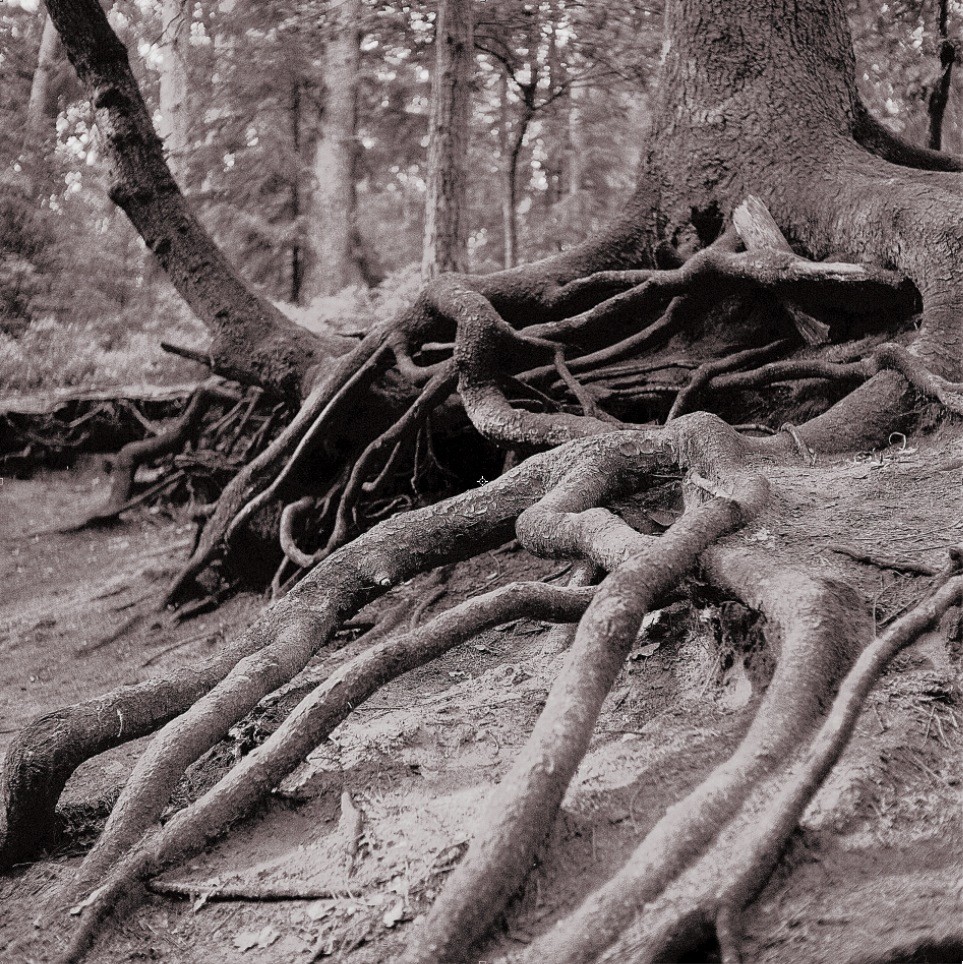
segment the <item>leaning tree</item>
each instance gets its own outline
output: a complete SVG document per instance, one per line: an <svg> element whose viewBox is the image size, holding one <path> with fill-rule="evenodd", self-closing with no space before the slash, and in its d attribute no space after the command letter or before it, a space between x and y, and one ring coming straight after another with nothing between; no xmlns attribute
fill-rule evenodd
<svg viewBox="0 0 963 964"><path fill-rule="evenodd" d="M485 276L448 274L429 283L408 310L379 324L359 342L315 337L291 324L241 282L188 208L168 170L125 56L96 0L47 0L67 53L99 109L113 171L112 194L213 336L208 359L214 371L298 402L297 417L224 491L168 597L183 600L254 531L274 533L291 584L248 630L200 665L43 716L20 733L4 765L5 861L33 858L50 841L57 799L72 769L96 752L156 730L84 864L51 900L30 954L79 961L110 919L137 903L147 879L189 856L253 807L359 704L380 686L487 628L524 615L578 626L526 749L491 795L483 824L429 912L411 931L403 957L407 963L466 959L522 886L590 740L596 719L646 613L683 589L690 571L764 615L775 667L752 722L733 755L659 820L615 875L520 956L523 961L673 960L715 938L726 962L739 960L739 916L770 875L799 818L847 744L864 699L892 657L961 603L960 554L954 551L926 597L876 636L870 605L845 577L766 553L740 531L783 512L771 466L869 447L910 428L922 409L962 414L963 201L960 160L904 143L872 118L858 97L851 41L841 0L672 0L667 4L662 65L636 191L615 224L571 250L540 262ZM162 826L159 818L185 770L273 692L295 677L353 614L401 581L513 540L535 555L576 560L568 587L516 582L474 597L413 630L383 639L311 689L263 744ZM412 452L414 440L433 413L450 426L461 417L516 464L496 479L357 531L358 507ZM675 471L683 508L662 532L618 506ZM757 425L760 387L799 383L799 393L783 393L772 429ZM950 925L944 951L958 953L963 931Z"/></svg>

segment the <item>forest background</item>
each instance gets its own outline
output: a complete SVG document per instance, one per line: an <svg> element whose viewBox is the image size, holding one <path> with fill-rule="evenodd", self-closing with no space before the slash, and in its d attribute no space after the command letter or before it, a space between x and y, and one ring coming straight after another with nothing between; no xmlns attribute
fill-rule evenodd
<svg viewBox="0 0 963 964"><path fill-rule="evenodd" d="M180 182L202 220L242 275L301 325L358 334L415 296L429 260L423 249L436 5L428 2L287 0L134 0L113 5L109 19L129 50L133 68ZM160 340L201 347L207 337L123 214L110 201L95 115L43 11L31 0L0 4L0 393L10 395L67 386L89 387L191 380L195 368L160 350ZM661 43L661 3L487 0L474 4L474 63L470 86L465 269L483 273L560 251L608 221L631 191L648 108L645 93L654 81ZM963 7L945 0L849 3L862 99L891 130L916 143L963 152L962 78L954 69ZM337 252L325 241L334 223L350 225L350 236Z"/></svg>

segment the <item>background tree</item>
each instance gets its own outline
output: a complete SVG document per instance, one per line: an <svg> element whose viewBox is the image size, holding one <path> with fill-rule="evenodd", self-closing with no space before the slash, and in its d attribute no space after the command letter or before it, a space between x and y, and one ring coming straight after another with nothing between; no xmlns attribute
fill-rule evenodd
<svg viewBox="0 0 963 964"><path fill-rule="evenodd" d="M60 49L59 36L50 18L45 16L36 66L33 76L27 110L28 127L34 137L41 135L51 119L52 88L53 84L52 75Z"/></svg>
<svg viewBox="0 0 963 964"><path fill-rule="evenodd" d="M436 57L432 84L428 158L425 233L421 273L426 281L441 272L464 270L467 265L467 222L468 144L471 110L471 87L475 65L473 38L473 13L471 0L440 0L435 23Z"/></svg>
<svg viewBox="0 0 963 964"><path fill-rule="evenodd" d="M161 122L158 131L165 145L172 170L177 174L187 153L192 122L190 106L190 43L193 18L193 0L163 0L161 7L161 63L159 93L159 103Z"/></svg>
<svg viewBox="0 0 963 964"><path fill-rule="evenodd" d="M357 120L362 8L361 0L344 0L329 6L329 31L324 59L324 106L314 152L309 235L313 246L306 285L311 294L331 294L351 284L375 282L376 278L365 255L357 223L358 132Z"/></svg>

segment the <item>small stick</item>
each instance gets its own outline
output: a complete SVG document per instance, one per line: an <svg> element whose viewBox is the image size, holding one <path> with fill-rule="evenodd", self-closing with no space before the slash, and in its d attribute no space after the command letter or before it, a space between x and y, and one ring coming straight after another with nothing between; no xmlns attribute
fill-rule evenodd
<svg viewBox="0 0 963 964"><path fill-rule="evenodd" d="M807 461L811 465L816 465L816 454L806 443L803 439L798 430L792 423L787 422L782 425L779 431L788 433L792 438L796 446L799 455Z"/></svg>
<svg viewBox="0 0 963 964"><path fill-rule="evenodd" d="M189 636L172 644L157 652L141 664L141 668L146 668L154 664L168 654L191 644L205 642L217 636L219 632L206 632Z"/></svg>
<svg viewBox="0 0 963 964"><path fill-rule="evenodd" d="M161 340L160 346L163 351L196 362L213 369L214 365L214 359L210 354L186 347L176 345Z"/></svg>
<svg viewBox="0 0 963 964"><path fill-rule="evenodd" d="M935 576L939 571L931 566L906 560L899 560L894 558L871 554L854 548L839 544L835 544L828 547L829 551L847 556L858 562L884 569L915 574L923 576Z"/></svg>

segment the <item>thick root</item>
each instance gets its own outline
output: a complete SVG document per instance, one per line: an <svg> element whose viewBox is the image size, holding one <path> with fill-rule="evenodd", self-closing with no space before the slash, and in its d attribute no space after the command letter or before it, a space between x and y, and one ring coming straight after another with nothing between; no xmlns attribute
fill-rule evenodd
<svg viewBox="0 0 963 964"><path fill-rule="evenodd" d="M546 959L571 964L594 961L633 919L638 910L654 899L705 850L738 811L760 781L781 768L784 758L798 746L800 738L814 729L832 698L836 682L871 636L873 628L868 606L861 603L850 589L796 568L779 568L769 577L759 575L773 569L771 561L757 551L713 547L705 554L706 572L713 583L765 615L767 638L778 659L775 673L742 741L732 756L684 799L668 810L618 873L523 955L525 962Z"/></svg>
<svg viewBox="0 0 963 964"><path fill-rule="evenodd" d="M49 916L57 922L66 908L83 899L155 822L185 768L215 743L263 697L292 678L333 635L343 620L391 586L427 570L496 547L510 537L512 522L549 487L560 466L579 453L561 449L530 460L498 480L430 507L387 520L320 564L296 589L266 612L236 645L251 650L211 692L170 724L155 739L134 770L99 841L75 878L53 901Z"/></svg>
<svg viewBox="0 0 963 964"><path fill-rule="evenodd" d="M763 480L742 472L738 460L743 441L724 424L701 415L677 422L681 434L673 440L685 465L719 475L731 488L728 496L694 503L658 541L640 536L604 510L585 508L595 494L579 467L518 521L520 540L537 533L533 548L541 552L550 546L559 555L579 554L612 568L580 624L574 642L527 746L488 802L486 822L477 833L468 852L407 947L404 964L462 960L471 946L482 937L523 883L577 767L587 749L598 714L646 614L664 592L674 587L709 545L746 522L766 504L768 490ZM617 479L616 465L601 463L605 479ZM634 432L619 442L621 448L638 443Z"/></svg>
<svg viewBox="0 0 963 964"><path fill-rule="evenodd" d="M299 703L279 729L202 798L172 818L162 829L150 834L123 859L85 907L80 929L73 937L70 950L62 962L79 960L117 904L130 911L132 894L140 894L143 881L198 852L215 836L251 810L356 708L388 682L436 658L477 633L522 616L566 623L578 619L590 602L595 589L567 589L536 583L510 584L456 606L420 628L377 644L339 669Z"/></svg>
<svg viewBox="0 0 963 964"><path fill-rule="evenodd" d="M909 612L864 650L845 679L823 725L803 754L758 787L735 821L721 834L712 849L660 895L602 956L594 959L610 962L632 960L642 964L669 959L701 945L722 914L728 921L740 913L768 879L804 811L847 746L866 697L891 659L937 622L946 611L963 601L963 577L955 575L957 563L943 575L944 584L935 594ZM729 956L738 960L736 948L730 948Z"/></svg>

